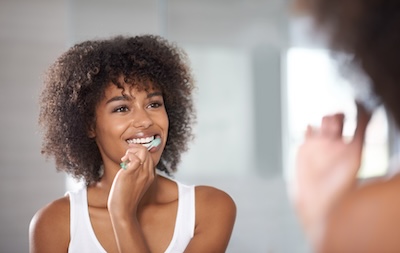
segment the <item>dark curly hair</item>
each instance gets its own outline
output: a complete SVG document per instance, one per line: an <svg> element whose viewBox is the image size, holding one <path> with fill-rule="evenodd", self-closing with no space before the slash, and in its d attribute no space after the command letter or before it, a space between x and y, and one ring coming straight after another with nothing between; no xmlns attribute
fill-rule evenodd
<svg viewBox="0 0 400 253"><path fill-rule="evenodd" d="M295 0L297 10L307 11L312 16L315 21L317 29L325 31L328 36L329 47L334 51L343 52L349 55L351 60L351 64L360 70L370 78L372 91L377 98L392 115L397 125L400 126L400 39L400 1L396 0Z"/></svg>
<svg viewBox="0 0 400 253"><path fill-rule="evenodd" d="M195 120L195 112L192 99L192 92L194 88L193 80L185 52L175 45L158 36L152 35L142 35L133 37L116 36L112 38L86 41L75 45L59 57L53 65L48 69L40 99L39 125L43 128L44 136L42 147L42 152L47 158L54 157L57 171L65 171L77 179L84 179L87 184L98 181L101 176L100 170L103 163L99 150L94 139L88 137L88 129L95 121L95 108L104 95L106 87L111 83L122 89L120 78L124 77L124 82L141 89L148 89L150 85L161 90L169 120L169 131L166 146L156 169L169 173L175 171L181 157L181 153L187 150L188 142L193 138L192 129L192 124Z"/></svg>

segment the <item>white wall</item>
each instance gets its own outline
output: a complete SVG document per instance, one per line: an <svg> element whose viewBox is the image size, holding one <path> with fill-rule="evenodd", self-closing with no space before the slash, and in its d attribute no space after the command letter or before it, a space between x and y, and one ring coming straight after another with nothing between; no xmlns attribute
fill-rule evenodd
<svg viewBox="0 0 400 253"><path fill-rule="evenodd" d="M47 1L43 0L27 1L1 0L0 5L0 112L1 117L0 146L0 201L1 205L0 220L0 252L28 252L28 227L30 219L36 210L51 200L62 195L64 191L64 175L55 172L53 165L44 161L40 154L40 135L38 134L37 119L38 110L37 97L41 83L42 74L48 64L54 60L57 55L65 49L66 33L66 7L63 1L52 0Z"/></svg>

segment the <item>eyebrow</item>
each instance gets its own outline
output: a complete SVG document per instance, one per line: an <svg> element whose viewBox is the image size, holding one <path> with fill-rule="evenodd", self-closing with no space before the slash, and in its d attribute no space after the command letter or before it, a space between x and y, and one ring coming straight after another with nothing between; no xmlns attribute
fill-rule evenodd
<svg viewBox="0 0 400 253"><path fill-rule="evenodd" d="M160 91L155 91L151 93L148 93L147 98L150 98L156 96L162 96L162 92Z"/></svg>
<svg viewBox="0 0 400 253"><path fill-rule="evenodd" d="M113 97L106 102L106 104L108 104L115 101L127 101L132 100L132 97L124 94L125 95L117 96ZM153 91L155 92L149 93L147 94L147 98L149 98L157 96L162 96L162 92L160 91Z"/></svg>

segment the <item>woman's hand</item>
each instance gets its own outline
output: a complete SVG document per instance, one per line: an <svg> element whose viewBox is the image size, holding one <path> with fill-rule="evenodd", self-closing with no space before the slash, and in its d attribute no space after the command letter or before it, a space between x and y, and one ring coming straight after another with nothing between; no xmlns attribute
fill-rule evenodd
<svg viewBox="0 0 400 253"><path fill-rule="evenodd" d="M139 203L153 181L155 177L155 173L154 164L150 154L144 146L137 144L130 144L125 154L120 160L126 163L125 168L119 170L114 179L109 195L107 204L112 224L117 245L119 252L150 252L149 248L144 237L143 232L136 215Z"/></svg>
<svg viewBox="0 0 400 253"><path fill-rule="evenodd" d="M357 104L357 126L352 140L345 140L342 134L344 119L344 114L337 114L324 117L320 128L312 128L309 126L306 132L305 141L300 147L297 154L294 199L296 207L306 231L313 241L317 239L321 234L325 220L330 210L334 205L337 200L350 191L356 185L357 179L356 177L360 166L365 133L370 118L370 114L359 104Z"/></svg>
<svg viewBox="0 0 400 253"><path fill-rule="evenodd" d="M130 144L125 154L121 159L121 161L126 163L126 168L120 170L115 177L109 194L108 203L108 208L111 215L116 215L124 217L135 217L137 209L137 206L150 185L153 181L155 177L155 173L154 164L150 154L145 147L139 144Z"/></svg>

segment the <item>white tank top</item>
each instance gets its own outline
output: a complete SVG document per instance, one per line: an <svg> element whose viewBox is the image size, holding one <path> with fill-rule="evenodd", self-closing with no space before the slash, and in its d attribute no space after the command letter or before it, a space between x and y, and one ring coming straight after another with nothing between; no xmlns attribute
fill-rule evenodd
<svg viewBox="0 0 400 253"><path fill-rule="evenodd" d="M88 210L87 195L87 191L86 186L76 191L69 191L65 194L68 194L70 199L70 241L68 251L70 253L107 253L100 243L97 239L91 224ZM194 186L187 186L176 181L178 188L178 207L173 236L171 241L165 252L166 253L183 253L194 234L195 222L195 201Z"/></svg>

